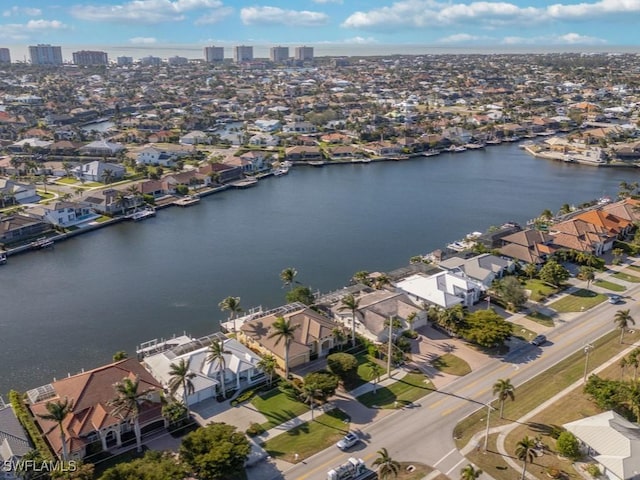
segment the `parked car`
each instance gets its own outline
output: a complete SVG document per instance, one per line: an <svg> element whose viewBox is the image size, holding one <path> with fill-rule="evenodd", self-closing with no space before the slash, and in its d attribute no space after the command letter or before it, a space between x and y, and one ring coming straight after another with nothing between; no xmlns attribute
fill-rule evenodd
<svg viewBox="0 0 640 480"><path fill-rule="evenodd" d="M622 296L613 294L609 296L609 300L608 300L610 304L617 304L621 302L622 300Z"/></svg>
<svg viewBox="0 0 640 480"><path fill-rule="evenodd" d="M538 335L530 342L532 345L539 346L545 343L547 340L546 336L541 334L542 335Z"/></svg>
<svg viewBox="0 0 640 480"><path fill-rule="evenodd" d="M341 440L337 442L337 447L342 450L345 450L351 447L356 444L359 440L359 439L358 435L353 432L348 432Z"/></svg>

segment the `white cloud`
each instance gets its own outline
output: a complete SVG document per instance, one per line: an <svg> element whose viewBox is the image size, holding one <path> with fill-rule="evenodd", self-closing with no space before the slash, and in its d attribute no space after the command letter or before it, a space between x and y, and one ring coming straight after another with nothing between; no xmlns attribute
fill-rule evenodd
<svg viewBox="0 0 640 480"><path fill-rule="evenodd" d="M40 19L38 20L30 20L24 24L8 24L0 25L0 39L19 41L29 40L32 33L36 32L41 35L52 30L65 30L69 28L69 26L58 20L46 20Z"/></svg>
<svg viewBox="0 0 640 480"><path fill-rule="evenodd" d="M242 22L246 25L277 25L300 26L316 26L325 25L329 19L328 15L320 12L287 10L276 7L268 6L260 7L249 7L241 9L240 15Z"/></svg>
<svg viewBox="0 0 640 480"><path fill-rule="evenodd" d="M311 0L315 3L320 4L327 4L331 3L342 4L343 2L343 0Z"/></svg>
<svg viewBox="0 0 640 480"><path fill-rule="evenodd" d="M454 3L441 0L399 0L390 5L366 11L356 11L343 22L342 27L353 28L391 30L391 29L434 27L466 23L473 21L475 26L490 28L500 25L513 24L527 25L555 20L568 20L600 18L613 15L627 15L633 13L640 13L640 0L603 0L573 4L556 4L540 8L534 0L530 0L532 6L521 6L508 2L474 1L470 3Z"/></svg>
<svg viewBox="0 0 640 480"><path fill-rule="evenodd" d="M501 43L507 45L540 45L544 46L555 45L602 45L607 43L607 41L600 38L577 34L578 33L568 33L563 35L554 35L544 36L526 37L512 36L503 38Z"/></svg>
<svg viewBox="0 0 640 480"><path fill-rule="evenodd" d="M157 39L153 37L134 37L129 39L130 44L141 45L148 45L157 43Z"/></svg>
<svg viewBox="0 0 640 480"><path fill-rule="evenodd" d="M342 43L349 44L360 44L358 45L374 44L378 42L372 37L365 37L358 36L354 37L345 39Z"/></svg>
<svg viewBox="0 0 640 480"><path fill-rule="evenodd" d="M14 6L8 9L3 12L3 16L8 17L14 15L18 15L37 16L42 14L42 10L37 8L25 7Z"/></svg>
<svg viewBox="0 0 640 480"><path fill-rule="evenodd" d="M455 43L468 43L470 42L488 40L489 37L473 35L465 33L458 33L460 34L455 34L444 37L438 40L438 43L450 44Z"/></svg>
<svg viewBox="0 0 640 480"><path fill-rule="evenodd" d="M109 22L131 22L152 24L163 22L185 20L184 12L208 8L219 8L223 6L221 0L133 0L123 4L103 6L97 5L79 5L72 7L71 14L75 17L83 20Z"/></svg>
<svg viewBox="0 0 640 480"><path fill-rule="evenodd" d="M217 9L213 10L197 19L194 23L197 25L203 25L214 24L219 22L233 13L233 7L222 7Z"/></svg>

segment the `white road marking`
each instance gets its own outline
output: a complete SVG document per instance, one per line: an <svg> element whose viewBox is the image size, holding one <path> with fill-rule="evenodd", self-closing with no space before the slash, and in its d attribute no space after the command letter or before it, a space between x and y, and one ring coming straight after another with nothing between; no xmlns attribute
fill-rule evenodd
<svg viewBox="0 0 640 480"><path fill-rule="evenodd" d="M462 463L467 462L466 458L464 458L461 460L453 467L447 472L446 473L447 476L451 474L451 472L452 472L458 468Z"/></svg>
<svg viewBox="0 0 640 480"><path fill-rule="evenodd" d="M433 468L436 468L438 464L439 464L443 461L449 456L453 453L457 451L457 450L458 449L454 448L443 457L436 463L433 466Z"/></svg>

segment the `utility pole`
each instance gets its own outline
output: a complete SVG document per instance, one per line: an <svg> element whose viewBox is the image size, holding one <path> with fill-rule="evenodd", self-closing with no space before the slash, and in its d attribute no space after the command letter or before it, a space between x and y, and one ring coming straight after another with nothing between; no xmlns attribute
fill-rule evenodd
<svg viewBox="0 0 640 480"><path fill-rule="evenodd" d="M588 369L589 356L590 352L595 348L592 344L588 344L584 347L585 359L585 365L584 370L583 381L586 381L587 377Z"/></svg>
<svg viewBox="0 0 640 480"><path fill-rule="evenodd" d="M489 429L490 421L490 416L492 408L489 403L486 404L487 408L487 412L486 427L484 442L484 452L486 453L488 446Z"/></svg>
<svg viewBox="0 0 640 480"><path fill-rule="evenodd" d="M388 353L387 368L387 372L388 378L391 378L391 366L392 348L392 344L393 338L392 340L393 324L394 319L393 316L389 317L389 330L388 337L389 335L388 344Z"/></svg>

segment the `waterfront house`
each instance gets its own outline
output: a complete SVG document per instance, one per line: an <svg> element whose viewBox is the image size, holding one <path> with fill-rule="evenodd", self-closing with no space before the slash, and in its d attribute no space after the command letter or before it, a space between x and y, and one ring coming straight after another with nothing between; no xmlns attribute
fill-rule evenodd
<svg viewBox="0 0 640 480"><path fill-rule="evenodd" d="M409 298L419 306L424 302L435 305L444 309L453 307L457 305L470 306L477 302L485 289L482 284L474 280L467 278L448 272L442 272L428 276L421 274L412 275L396 283L395 286L400 290L408 294Z"/></svg>
<svg viewBox="0 0 640 480"><path fill-rule="evenodd" d="M207 187L212 184L212 180L211 176L200 173L196 170L190 170L177 173L168 174L162 177L162 181L168 186L168 193L176 193L176 187L181 186L186 186L190 188Z"/></svg>
<svg viewBox="0 0 640 480"><path fill-rule="evenodd" d="M96 160L88 163L78 165L71 170L71 173L79 180L94 182L104 182L107 175L110 174L112 182L122 179L126 173L126 169L121 165L112 163L108 163Z"/></svg>
<svg viewBox="0 0 640 480"><path fill-rule="evenodd" d="M269 133L278 131L282 127L280 120L270 119L259 119L254 122L255 127L262 132Z"/></svg>
<svg viewBox="0 0 640 480"><path fill-rule="evenodd" d="M119 143L110 142L106 140L96 140L85 145L79 149L79 153L83 155L106 156L114 156L124 149L123 145Z"/></svg>
<svg viewBox="0 0 640 480"><path fill-rule="evenodd" d="M177 158L177 155L155 146L150 146L139 150L136 156L136 163L139 165L159 165L165 167L173 167Z"/></svg>
<svg viewBox="0 0 640 480"><path fill-rule="evenodd" d="M598 256L613 248L613 244L616 238L615 234L610 232L607 228L579 218L572 219L554 224L550 228L554 245L581 252L590 253Z"/></svg>
<svg viewBox="0 0 640 480"><path fill-rule="evenodd" d="M249 145L271 147L279 145L280 141L278 136L265 133L262 133L251 136L249 139Z"/></svg>
<svg viewBox="0 0 640 480"><path fill-rule="evenodd" d="M182 145L190 145L207 144L211 143L210 138L205 132L194 130L180 137L179 142Z"/></svg>
<svg viewBox="0 0 640 480"><path fill-rule="evenodd" d="M119 189L113 188L108 188L101 190L96 190L85 193L81 199L83 203L88 205L89 207L98 212L109 215L113 215L121 213L128 208L134 208L142 204L143 200L139 196L135 196L125 192L125 187Z"/></svg>
<svg viewBox="0 0 640 480"><path fill-rule="evenodd" d="M40 198L37 194L36 187L34 184L24 183L8 179L0 178L0 194L4 202L8 205L13 202L22 204L38 202Z"/></svg>
<svg viewBox="0 0 640 480"><path fill-rule="evenodd" d="M281 316L295 327L294 336L289 349L289 367L291 368L302 365L316 358L326 356L334 346L333 330L338 324L307 307L301 307L292 311L284 311ZM277 337L268 337L273 332L272 326L278 317L275 313L247 321L241 326L238 332L238 340L253 350L263 354L273 354L280 368L284 370L284 340L276 343Z"/></svg>
<svg viewBox="0 0 640 480"><path fill-rule="evenodd" d="M360 147L363 151L376 156L380 157L397 155L401 153L402 149L400 145L396 144L386 141L378 141L376 142L372 142L365 144Z"/></svg>
<svg viewBox="0 0 640 480"><path fill-rule="evenodd" d="M90 206L81 202L61 201L55 201L47 204L41 204L28 208L24 213L28 216L47 222L57 227L67 228L90 220L98 217L98 215L94 214Z"/></svg>
<svg viewBox="0 0 640 480"><path fill-rule="evenodd" d="M532 229L525 230L516 232L501 238L502 244L499 250L500 254L528 264L542 265L550 255L556 250L553 245L554 238L547 233Z"/></svg>
<svg viewBox="0 0 640 480"><path fill-rule="evenodd" d="M238 166L229 165L225 163L206 163L198 168L198 172L204 175L213 176L218 176L218 183L226 183L235 181L241 179L243 176L242 169Z"/></svg>
<svg viewBox="0 0 640 480"><path fill-rule="evenodd" d="M302 121L297 121L296 122L292 122L285 124L282 128L283 133L312 133L316 132L316 126L310 122Z"/></svg>
<svg viewBox="0 0 640 480"><path fill-rule="evenodd" d="M360 158L365 157L365 154L360 150L353 146L347 145L342 145L340 146L334 146L327 149L328 156L333 160Z"/></svg>
<svg viewBox="0 0 640 480"><path fill-rule="evenodd" d="M613 411L607 411L596 415L580 419L563 425L565 429L575 435L582 445L586 449L587 455L597 462L604 477L610 480L639 480L640 474L640 427Z"/></svg>
<svg viewBox="0 0 640 480"><path fill-rule="evenodd" d="M285 160L294 162L297 161L319 161L323 160L323 156L322 152L319 147L315 146L294 146L286 149L285 152Z"/></svg>
<svg viewBox="0 0 640 480"><path fill-rule="evenodd" d="M26 454L32 450L30 439L17 418L11 405L4 406L0 398L0 465L16 465ZM0 480L16 480L19 478L13 468L7 468L4 469L0 467Z"/></svg>
<svg viewBox="0 0 640 480"><path fill-rule="evenodd" d="M602 209L593 209L582 213L572 218L576 219L583 220L596 226L605 229L610 235L615 236L620 239L624 238L634 226L631 221L617 216L610 212L605 211Z"/></svg>
<svg viewBox="0 0 640 480"><path fill-rule="evenodd" d="M46 402L69 399L73 404L73 408L62 424L66 439L70 459L81 459L85 457L89 448L94 451L121 447L123 443L123 435L132 433L134 428L130 419L114 415L110 403L116 396L114 385L125 378L138 380L138 404L140 409L139 422L143 435L149 431L164 427L165 423L161 413L162 407L161 395L163 387L136 359L127 359L49 383L27 392L29 407L37 424L54 454L59 457L63 454L58 423L43 419L38 416L47 413Z"/></svg>
<svg viewBox="0 0 640 480"><path fill-rule="evenodd" d="M485 289L489 288L494 280L502 277L505 273L513 271L514 265L513 261L490 254L482 254L468 259L457 256L449 258L440 262L439 267L455 274L475 280L482 284Z"/></svg>
<svg viewBox="0 0 640 480"><path fill-rule="evenodd" d="M223 342L224 358L224 367L223 374L225 385L225 391L242 389L263 381L265 377L263 372L256 366L262 358L239 342L220 333L197 339L184 336L179 337L171 341L171 348L151 355L145 356L142 362L144 366L167 390L171 377L171 364L177 364L183 359L189 366L190 370L195 376L191 380L195 389L187 397L186 402L189 406L210 398L214 398L222 393L220 372L217 360L212 362L207 361L209 346L214 342ZM182 388L177 390L176 396L179 400L184 401Z"/></svg>
<svg viewBox="0 0 640 480"><path fill-rule="evenodd" d="M624 200L606 205L602 209L604 212L613 214L617 217L624 219L630 222L640 222L640 201L630 198L623 199Z"/></svg>
<svg viewBox="0 0 640 480"><path fill-rule="evenodd" d="M476 240L477 243L481 244L488 249L496 249L502 246L502 239L507 236L522 230L521 226L518 224L513 222L509 222L496 229L491 229L479 236Z"/></svg>
<svg viewBox="0 0 640 480"><path fill-rule="evenodd" d="M5 244L14 243L31 239L48 231L51 230L51 225L41 220L36 219L20 214L14 214L0 218L0 243Z"/></svg>
<svg viewBox="0 0 640 480"><path fill-rule="evenodd" d="M426 314L423 309L415 305L404 292L392 292L385 290L377 290L358 296L359 307L356 313L356 332L372 341L382 343L387 342L389 330L387 323L390 318L397 319L401 325L399 329L395 328L395 333L411 328L418 328L427 324ZM345 326L349 332L353 327L353 316L351 310L343 310L340 302L331 307L330 311L334 319ZM406 318L413 313L417 314L412 326L406 320Z"/></svg>

